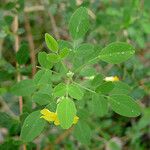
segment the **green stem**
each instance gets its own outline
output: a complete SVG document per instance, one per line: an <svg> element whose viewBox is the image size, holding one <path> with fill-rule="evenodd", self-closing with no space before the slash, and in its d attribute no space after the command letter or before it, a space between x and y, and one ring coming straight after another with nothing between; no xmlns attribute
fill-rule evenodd
<svg viewBox="0 0 150 150"><path fill-rule="evenodd" d="M96 94L96 92L92 90L81 85L73 81L74 84L76 84L82 88L88 91Z"/></svg>
<svg viewBox="0 0 150 150"><path fill-rule="evenodd" d="M63 61L61 61L61 63L66 73L68 71L67 67L64 65Z"/></svg>
<svg viewBox="0 0 150 150"><path fill-rule="evenodd" d="M52 72L56 74L60 74L59 73L53 70L49 70ZM43 68L39 66L35 66L38 67L36 68L43 69Z"/></svg>
<svg viewBox="0 0 150 150"><path fill-rule="evenodd" d="M76 73L80 71L87 65L100 58L99 57L99 56L96 57L90 60L86 63L81 66L74 71L74 73Z"/></svg>

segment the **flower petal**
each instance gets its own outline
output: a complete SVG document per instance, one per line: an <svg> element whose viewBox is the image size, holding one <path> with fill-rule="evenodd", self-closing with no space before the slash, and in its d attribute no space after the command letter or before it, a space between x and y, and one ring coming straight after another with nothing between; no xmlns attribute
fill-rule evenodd
<svg viewBox="0 0 150 150"><path fill-rule="evenodd" d="M73 122L73 124L77 124L77 123L79 119L79 117L77 116L75 116Z"/></svg>
<svg viewBox="0 0 150 150"><path fill-rule="evenodd" d="M44 109L39 112L44 115L40 117L43 118L48 121L48 122L53 121L56 119L56 113L52 112L47 109Z"/></svg>

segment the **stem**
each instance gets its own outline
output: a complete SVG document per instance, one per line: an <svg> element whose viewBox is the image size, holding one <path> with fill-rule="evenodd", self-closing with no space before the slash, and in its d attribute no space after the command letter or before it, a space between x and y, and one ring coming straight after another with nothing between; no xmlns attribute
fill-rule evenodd
<svg viewBox="0 0 150 150"><path fill-rule="evenodd" d="M92 90L81 85L73 81L74 84L76 84L82 88L88 91L96 94L96 92Z"/></svg>
<svg viewBox="0 0 150 150"><path fill-rule="evenodd" d="M13 115L13 117L18 119L18 118L14 113L9 107L7 103L6 104L5 100L1 101L0 101L2 104L4 108L4 111L9 112L12 117Z"/></svg>
<svg viewBox="0 0 150 150"><path fill-rule="evenodd" d="M48 12L48 16L49 15L52 27L52 29L56 38L56 39L60 39L60 37L57 27L54 17L51 13L52 12Z"/></svg>
<svg viewBox="0 0 150 150"><path fill-rule="evenodd" d="M15 38L15 44L14 48L16 53L18 52L19 48L19 37L17 33L18 29L18 16L17 14L14 18L13 26L13 30ZM21 95L19 98L19 105L20 115L22 112L23 104L23 100ZM21 80L21 76L19 71L17 71L17 83L18 82ZM16 65L17 70L18 70L19 65L18 64L17 62Z"/></svg>
<svg viewBox="0 0 150 150"><path fill-rule="evenodd" d="M38 5L36 6L26 7L24 8L24 12L28 13L31 12L40 11L44 11L44 6L42 5Z"/></svg>
<svg viewBox="0 0 150 150"><path fill-rule="evenodd" d="M0 39L0 59L2 59L2 52L3 44L4 40L2 39Z"/></svg>
<svg viewBox="0 0 150 150"><path fill-rule="evenodd" d="M35 75L36 71L36 64L35 51L34 52L35 49L33 37L32 35L30 23L28 17L26 13L25 15L25 28L27 32L27 37L29 45L30 51L30 55L32 67L32 77Z"/></svg>
<svg viewBox="0 0 150 150"><path fill-rule="evenodd" d="M18 15L15 15L13 23L13 31L15 39L15 44L14 48L16 53L18 52L19 48L19 37L17 33L19 24L18 21ZM23 111L23 100L22 96L19 96L19 109L21 115ZM16 61L17 76L17 81L18 83L21 79L21 75L19 71L18 70L19 65ZM26 146L27 145L23 144L23 150L26 150Z"/></svg>
<svg viewBox="0 0 150 150"><path fill-rule="evenodd" d="M90 60L86 63L81 66L74 71L74 73L76 73L80 71L87 65L90 63L91 63L96 60L99 59L99 56L96 57Z"/></svg>
<svg viewBox="0 0 150 150"><path fill-rule="evenodd" d="M73 129L73 127L70 128L66 130L66 131L59 136L58 137L55 141L54 143L57 144L61 143L72 131Z"/></svg>
<svg viewBox="0 0 150 150"><path fill-rule="evenodd" d="M52 72L56 74L60 74L59 73L53 70L49 70ZM39 66L38 66L35 67L41 69L43 68Z"/></svg>
<svg viewBox="0 0 150 150"><path fill-rule="evenodd" d="M67 68L63 62L62 60L61 62L60 62L66 73L68 70Z"/></svg>
<svg viewBox="0 0 150 150"><path fill-rule="evenodd" d="M70 79L68 79L67 81L67 85L66 94L67 99L68 97L68 86L70 82Z"/></svg>

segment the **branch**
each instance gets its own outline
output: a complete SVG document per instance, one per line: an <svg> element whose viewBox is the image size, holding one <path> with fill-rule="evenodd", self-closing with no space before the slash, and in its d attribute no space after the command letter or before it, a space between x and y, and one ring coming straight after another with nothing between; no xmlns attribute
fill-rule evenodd
<svg viewBox="0 0 150 150"><path fill-rule="evenodd" d="M59 144L60 143L72 132L73 128L72 126L71 128L70 128L67 130L62 134L55 140L55 144Z"/></svg>
<svg viewBox="0 0 150 150"><path fill-rule="evenodd" d="M19 37L17 33L18 29L18 25L19 27L18 22L18 16L17 14L14 18L13 25L13 31L15 39L15 43L14 47L16 54L18 52L19 48ZM19 107L20 113L22 113L23 101L22 97L20 95L19 100ZM19 72L17 71L17 81L18 83L21 79L21 76ZM16 64L16 68L18 69L19 66L17 62Z"/></svg>
<svg viewBox="0 0 150 150"><path fill-rule="evenodd" d="M40 6L36 5L38 6L26 7L24 8L24 12L29 13L29 12L42 11L44 10L44 6L42 5L38 5Z"/></svg>
<svg viewBox="0 0 150 150"><path fill-rule="evenodd" d="M44 11L45 9L46 8L42 5L36 5L38 6L26 7L24 8L24 12L27 13L38 11ZM59 39L60 37L56 24L55 20L53 16L49 11L48 14L50 18L53 31L56 38Z"/></svg>
<svg viewBox="0 0 150 150"><path fill-rule="evenodd" d="M50 17L52 28L53 31L56 38L57 39L61 38L60 37L56 24L54 17L49 11L48 13L49 17Z"/></svg>
<svg viewBox="0 0 150 150"><path fill-rule="evenodd" d="M31 32L31 28L29 20L27 14L25 14L25 28L27 32L27 37L29 45L30 51L30 55L32 67L32 77L35 75L36 71L36 62L35 53L34 49L35 49L33 37Z"/></svg>
<svg viewBox="0 0 150 150"><path fill-rule="evenodd" d="M18 52L19 48L19 37L17 33L19 24L18 21L18 16L17 14L14 18L13 25L13 31L15 38L15 44L14 48L16 53ZM19 106L20 114L22 114L23 106L23 99L21 95L19 98ZM19 71L18 70L19 65L16 61L17 75L17 81L18 83L21 79L21 75ZM23 144L23 150L26 150L26 146L27 145Z"/></svg>

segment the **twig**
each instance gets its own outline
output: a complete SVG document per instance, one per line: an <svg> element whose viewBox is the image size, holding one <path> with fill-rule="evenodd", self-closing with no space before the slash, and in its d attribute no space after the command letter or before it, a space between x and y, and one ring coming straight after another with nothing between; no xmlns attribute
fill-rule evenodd
<svg viewBox="0 0 150 150"><path fill-rule="evenodd" d="M23 146L23 150L27 150L26 147L25 143Z"/></svg>
<svg viewBox="0 0 150 150"><path fill-rule="evenodd" d="M80 84L76 83L78 82L73 81L73 83L88 91L92 93L95 93L96 95L96 92L90 89L85 87Z"/></svg>
<svg viewBox="0 0 150 150"><path fill-rule="evenodd" d="M17 33L18 29L18 25L19 27L18 22L18 15L15 15L13 23L13 31L15 38L15 48L14 46L16 54L19 49L19 37ZM22 114L23 104L23 99L21 95L19 98L19 106L20 114ZM17 83L18 82L21 80L21 76L19 71L17 71ZM24 143L23 148L23 150L26 150L26 146ZM18 70L19 65L17 62L16 65L17 70Z"/></svg>
<svg viewBox="0 0 150 150"><path fill-rule="evenodd" d="M2 50L4 39L0 39L0 60L2 57Z"/></svg>
<svg viewBox="0 0 150 150"><path fill-rule="evenodd" d="M36 5L38 6L26 7L24 8L24 12L29 13L29 12L42 11L44 10L44 6L42 5Z"/></svg>
<svg viewBox="0 0 150 150"><path fill-rule="evenodd" d="M82 65L73 72L76 73L82 70L85 66L90 64L91 63L92 63L100 58L98 57L100 56L98 56L94 58L89 60L89 61Z"/></svg>
<svg viewBox="0 0 150 150"><path fill-rule="evenodd" d="M55 144L59 144L60 143L72 132L73 128L72 126L71 128L70 128L64 132L64 133L59 136L58 137L55 141Z"/></svg>
<svg viewBox="0 0 150 150"><path fill-rule="evenodd" d="M60 37L56 24L55 20L53 16L49 11L48 13L49 17L50 17L52 28L53 31L56 38L59 39Z"/></svg>
<svg viewBox="0 0 150 150"><path fill-rule="evenodd" d="M29 44L30 51L30 55L32 67L32 77L35 75L36 71L36 62L35 53L34 49L35 49L33 37L31 32L31 28L27 14L25 14L25 28L27 32L27 37Z"/></svg>
<svg viewBox="0 0 150 150"><path fill-rule="evenodd" d="M17 117L14 113L9 107L7 103L3 100L1 101L0 101L4 107L4 111L9 112L11 116L15 117L16 119Z"/></svg>
<svg viewBox="0 0 150 150"><path fill-rule="evenodd" d="M19 49L19 37L17 33L18 29L18 16L17 14L14 18L13 26L13 30L15 38L15 45L14 47L16 54ZM22 113L23 101L22 96L20 96L19 99L19 107L20 113ZM22 79L21 78L20 72L17 71L17 82L18 82ZM19 65L18 64L17 62L16 65L17 70L18 70Z"/></svg>
<svg viewBox="0 0 150 150"><path fill-rule="evenodd" d="M93 19L95 20L96 18L96 16L92 10L88 9L87 8L89 16Z"/></svg>
<svg viewBox="0 0 150 150"><path fill-rule="evenodd" d="M56 74L60 74L59 73L53 70L49 70L52 72ZM38 66L35 67L41 69L43 68L39 66Z"/></svg>

